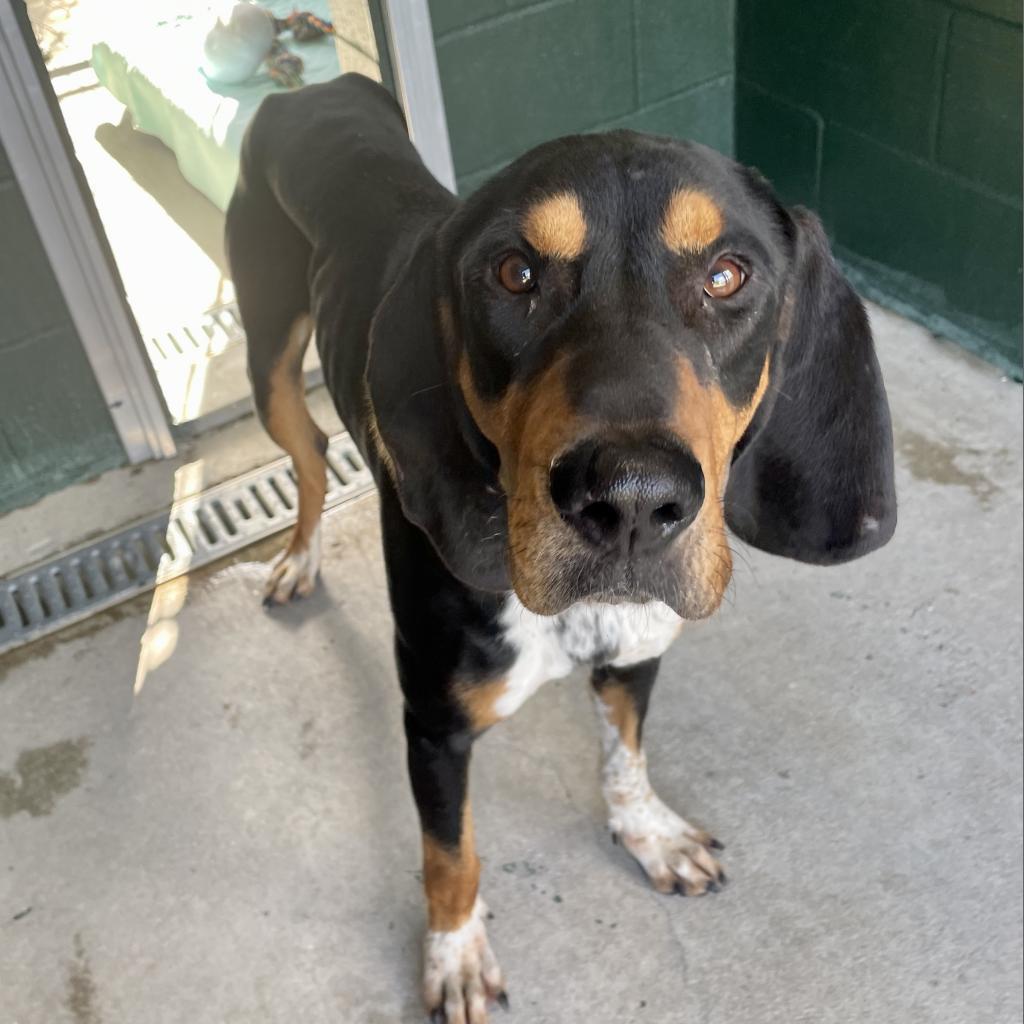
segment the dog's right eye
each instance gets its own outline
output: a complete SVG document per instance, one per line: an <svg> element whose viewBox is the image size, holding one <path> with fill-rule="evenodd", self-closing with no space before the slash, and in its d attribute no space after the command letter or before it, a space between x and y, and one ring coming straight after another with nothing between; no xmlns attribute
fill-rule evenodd
<svg viewBox="0 0 1024 1024"><path fill-rule="evenodd" d="M736 293L745 283L748 275L738 263L728 258L719 258L709 272L704 285L704 291L711 299L722 299L727 298Z"/></svg>
<svg viewBox="0 0 1024 1024"><path fill-rule="evenodd" d="M496 271L499 282L509 292L515 294L521 294L531 291L536 285L534 272L527 258L521 253L515 252L504 257L499 264Z"/></svg>

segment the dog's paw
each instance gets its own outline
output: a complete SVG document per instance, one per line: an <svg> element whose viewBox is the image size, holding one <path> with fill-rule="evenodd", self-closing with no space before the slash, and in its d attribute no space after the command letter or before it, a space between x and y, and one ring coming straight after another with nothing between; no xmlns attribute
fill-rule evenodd
<svg viewBox="0 0 1024 1024"><path fill-rule="evenodd" d="M485 924L486 908L479 898L468 922L455 931L428 931L425 941L424 977L423 986L424 996L432 1024L486 1024L488 1019L487 1004L490 999L507 1010L508 1003L500 968L487 940Z"/></svg>
<svg viewBox="0 0 1024 1024"><path fill-rule="evenodd" d="M610 822L613 837L624 846L640 864L656 889L661 892L695 896L717 891L727 880L720 864L710 851L723 849L722 845L707 833L691 825L670 809L653 792L642 806L628 806L619 809Z"/></svg>
<svg viewBox="0 0 1024 1024"><path fill-rule="evenodd" d="M263 605L285 604L294 597L307 597L314 590L320 567L321 551L320 527L318 523L306 545L300 545L295 537L273 565L263 591Z"/></svg>

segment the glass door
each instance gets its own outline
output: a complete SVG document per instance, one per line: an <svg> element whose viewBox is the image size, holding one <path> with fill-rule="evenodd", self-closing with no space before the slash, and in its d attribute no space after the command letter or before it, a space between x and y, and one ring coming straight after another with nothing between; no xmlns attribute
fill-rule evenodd
<svg viewBox="0 0 1024 1024"><path fill-rule="evenodd" d="M244 342L223 245L224 213L234 185L244 130L264 96L303 84L327 80L344 71L359 71L394 90L408 113L413 135L433 170L450 187L452 174L426 0L242 0L153 0L131 5L119 0L27 0L27 10L33 36L75 159L79 164L144 349L173 425L199 427L224 420L250 408ZM316 346L310 346L306 367L309 381L317 380Z"/></svg>

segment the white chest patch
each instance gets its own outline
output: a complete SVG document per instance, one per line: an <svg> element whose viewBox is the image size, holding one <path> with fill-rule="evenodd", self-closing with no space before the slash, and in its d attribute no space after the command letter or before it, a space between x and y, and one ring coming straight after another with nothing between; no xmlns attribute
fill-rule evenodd
<svg viewBox="0 0 1024 1024"><path fill-rule="evenodd" d="M518 654L508 674L506 686L493 707L501 717L508 717L545 682L568 675L577 665L598 662L620 667L661 656L678 634L683 621L666 605L656 601L641 605L619 604L579 603L554 616L539 616L527 610L514 594L508 597L500 615L505 640Z"/></svg>

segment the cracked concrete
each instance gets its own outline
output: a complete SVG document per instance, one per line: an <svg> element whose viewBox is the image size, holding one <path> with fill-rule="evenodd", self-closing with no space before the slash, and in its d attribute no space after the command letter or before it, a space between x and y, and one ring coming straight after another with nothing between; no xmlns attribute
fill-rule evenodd
<svg viewBox="0 0 1024 1024"><path fill-rule="evenodd" d="M1021 389L897 318L873 309L899 439L900 528L880 555L828 571L742 550L729 602L716 619L688 628L666 659L646 731L652 779L664 799L723 839L730 885L714 898L684 899L656 895L604 829L593 712L582 674L549 686L478 744L472 786L492 942L509 979L510 1024L794 1024L1005 1024L1021 1018ZM323 582L311 600L270 614L259 608L258 587L278 540L190 578L186 589L143 599L0 662L0 795L10 813L0 819L0 1023L5 1024L267 1024L282 1021L388 1024L421 1021L417 974L422 924L417 826L404 772L400 701L395 676L373 498L327 520ZM166 628L133 690L151 606ZM45 751L56 751L59 771L47 774Z"/></svg>

